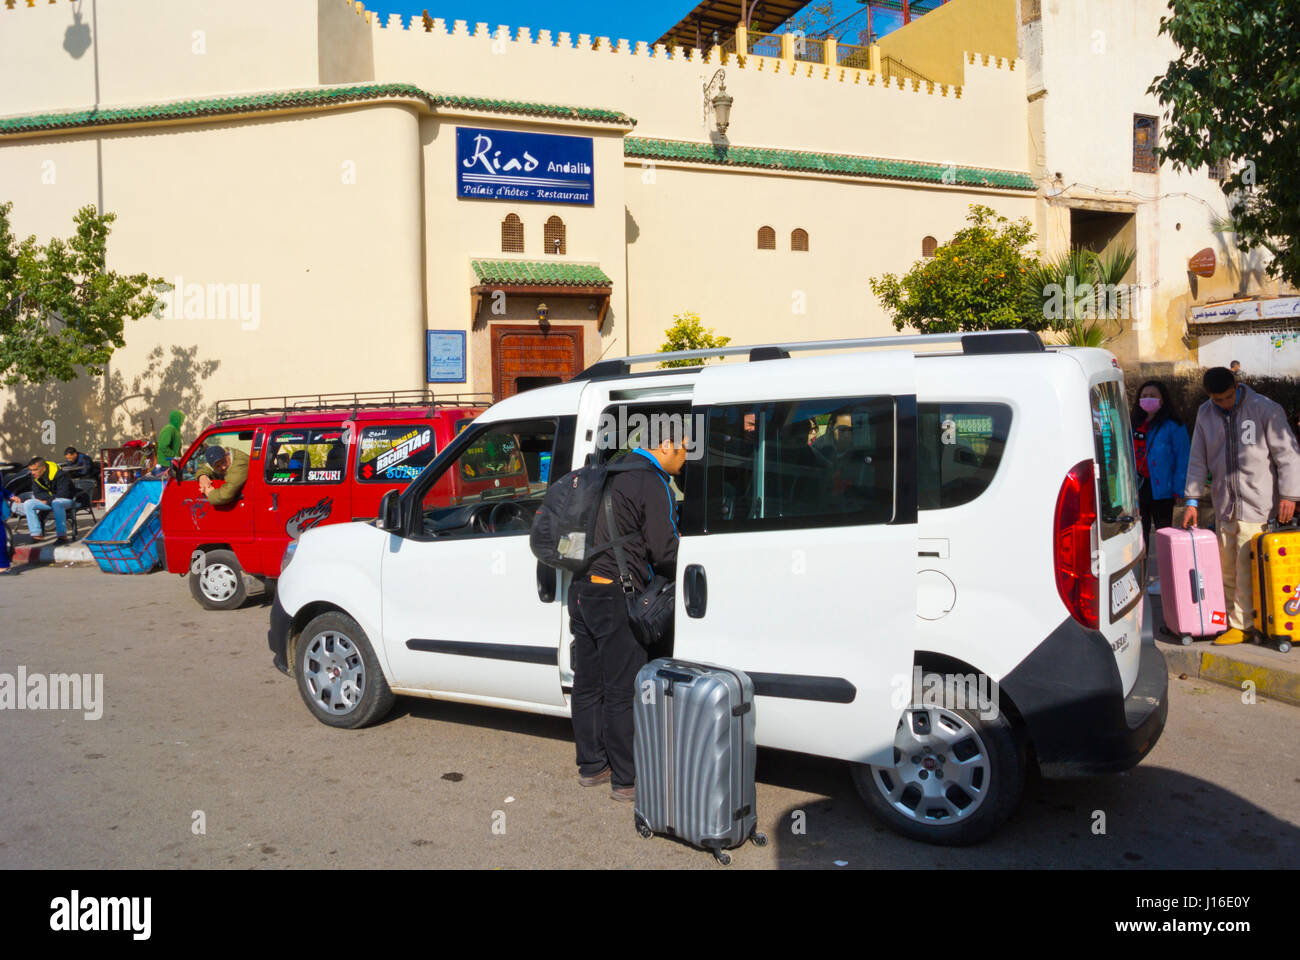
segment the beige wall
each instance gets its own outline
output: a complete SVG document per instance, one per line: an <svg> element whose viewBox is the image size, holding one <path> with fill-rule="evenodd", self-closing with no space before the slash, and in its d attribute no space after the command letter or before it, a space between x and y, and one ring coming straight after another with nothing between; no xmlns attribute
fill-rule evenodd
<svg viewBox="0 0 1300 960"><path fill-rule="evenodd" d="M914 20L909 24L881 38L879 44L882 55L896 58L914 70L936 82L963 84L964 54L969 51L1012 59L1017 58L1017 0L950 0L942 6Z"/></svg>
<svg viewBox="0 0 1300 960"><path fill-rule="evenodd" d="M962 190L770 175L737 171L702 171L660 166L649 183L641 166L629 164L626 174L630 226L627 246L633 308L633 354L658 350L675 314L689 309L700 314L703 324L741 344L889 334L895 332L868 286L871 276L904 271L921 256L922 239L928 234L945 240L961 227L971 202L986 203L1008 217L1033 216L1033 197L1000 195ZM776 250L757 250L757 230L765 224L776 230ZM796 227L809 231L809 252L791 251L790 234Z"/></svg>
<svg viewBox="0 0 1300 960"><path fill-rule="evenodd" d="M367 106L297 117L105 134L101 138L105 207L119 215L110 239L110 268L126 273L146 270L169 281L204 285L202 301L194 300L194 318L179 300L174 318L143 318L128 325L127 344L113 357L109 407L121 401L120 420L151 413L159 427L176 401L194 418L219 398L286 393L421 387L424 383L424 308L419 120L412 109L400 106ZM96 199L97 155L94 138L74 136L6 144L0 150L0 183L15 191L14 226L17 235L70 235L73 210ZM0 395L0 449L25 448L40 437L43 411L85 400L102 413L103 393L87 398L95 381L85 378L73 387L23 388ZM232 284L249 311L206 299L209 283L221 294ZM42 186L38 177L46 160L56 164L57 183ZM138 382L155 347L162 350L161 366ZM76 413L67 409L54 418L83 432ZM344 173L355 163L356 183L345 182Z"/></svg>

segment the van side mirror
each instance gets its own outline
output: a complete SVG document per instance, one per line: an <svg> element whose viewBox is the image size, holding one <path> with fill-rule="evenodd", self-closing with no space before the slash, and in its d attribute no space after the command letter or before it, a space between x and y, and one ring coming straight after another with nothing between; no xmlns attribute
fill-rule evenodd
<svg viewBox="0 0 1300 960"><path fill-rule="evenodd" d="M400 491L390 490L383 495L380 503L378 516L380 529L391 533L402 534L402 517L400 495Z"/></svg>

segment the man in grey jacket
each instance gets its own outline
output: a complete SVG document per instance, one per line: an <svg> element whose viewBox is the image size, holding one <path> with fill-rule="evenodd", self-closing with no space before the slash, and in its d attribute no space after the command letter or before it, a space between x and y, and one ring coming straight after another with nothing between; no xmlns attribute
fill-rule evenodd
<svg viewBox="0 0 1300 960"><path fill-rule="evenodd" d="M1209 398L1198 409L1187 471L1184 528L1196 526L1198 498L1204 494L1208 474L1211 478L1229 629L1213 641L1219 645L1241 643L1245 638L1244 629L1254 621L1249 544L1271 518L1285 524L1292 520L1300 493L1300 450L1282 406L1238 382L1230 369L1217 366L1206 371L1202 385Z"/></svg>

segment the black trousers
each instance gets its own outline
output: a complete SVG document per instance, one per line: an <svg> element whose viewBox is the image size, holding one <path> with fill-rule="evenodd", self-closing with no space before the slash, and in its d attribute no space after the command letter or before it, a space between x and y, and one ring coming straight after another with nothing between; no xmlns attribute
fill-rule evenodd
<svg viewBox="0 0 1300 960"><path fill-rule="evenodd" d="M615 787L629 787L635 784L633 749L633 702L636 674L647 661L647 653L632 633L621 588L616 584L607 585L576 581L571 587L568 600L571 628L575 637L574 662L574 683L571 699L579 773L585 777L601 772L607 765L611 770L611 784Z"/></svg>
<svg viewBox="0 0 1300 960"><path fill-rule="evenodd" d="M1155 564L1154 553L1154 546L1151 536L1153 530L1173 526L1173 518L1174 498L1156 500L1151 497L1151 481L1147 478L1140 478L1139 501L1139 508L1147 554L1144 564L1144 572L1151 569Z"/></svg>

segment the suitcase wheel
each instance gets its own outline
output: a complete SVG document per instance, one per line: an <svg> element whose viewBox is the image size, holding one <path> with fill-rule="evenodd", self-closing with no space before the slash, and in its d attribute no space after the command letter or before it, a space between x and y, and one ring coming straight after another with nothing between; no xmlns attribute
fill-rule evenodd
<svg viewBox="0 0 1300 960"><path fill-rule="evenodd" d="M1288 641L1280 641L1278 644L1278 648L1279 652L1283 653L1287 653L1291 650L1292 644Z"/></svg>
<svg viewBox="0 0 1300 960"><path fill-rule="evenodd" d="M1185 634L1181 638L1181 644L1184 646L1189 646L1193 643L1193 638L1189 635Z"/></svg>
<svg viewBox="0 0 1300 960"><path fill-rule="evenodd" d="M637 824L637 833L644 839L648 839L653 837L653 832L647 825L641 824Z"/></svg>
<svg viewBox="0 0 1300 960"><path fill-rule="evenodd" d="M755 846L762 847L766 846L768 842L768 838L767 835L759 832L756 832L751 835L750 840Z"/></svg>
<svg viewBox="0 0 1300 960"><path fill-rule="evenodd" d="M715 857L718 863L723 866L728 866L731 862L731 857L727 852L720 849L715 849L714 852Z"/></svg>

